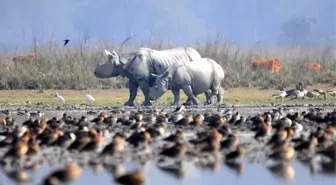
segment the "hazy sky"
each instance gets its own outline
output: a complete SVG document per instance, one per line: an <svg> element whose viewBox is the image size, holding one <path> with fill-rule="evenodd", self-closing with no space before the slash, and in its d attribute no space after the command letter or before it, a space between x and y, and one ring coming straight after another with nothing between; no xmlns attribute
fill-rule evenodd
<svg viewBox="0 0 336 185"><path fill-rule="evenodd" d="M120 43L127 36L131 34L138 34L136 40L143 41L165 39L170 39L172 43L181 45L192 44L198 41L203 41L208 37L212 37L217 34L224 36L232 42L240 45L267 44L277 44L281 30L281 25L292 18L299 17L312 18L316 19L309 37L316 43L321 43L325 40L335 38L336 6L336 0L207 0L0 0L0 41L1 47L23 47L31 44L34 37L41 43L49 41L51 37L56 42L66 37L72 40L72 44L76 44L84 34L89 35L89 42L103 41Z"/></svg>

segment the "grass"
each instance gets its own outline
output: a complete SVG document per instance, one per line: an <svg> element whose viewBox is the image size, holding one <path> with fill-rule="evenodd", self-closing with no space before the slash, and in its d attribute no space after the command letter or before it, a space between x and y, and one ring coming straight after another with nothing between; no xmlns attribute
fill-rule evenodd
<svg viewBox="0 0 336 185"><path fill-rule="evenodd" d="M212 58L222 65L225 71L225 79L222 85L227 89L242 87L253 87L266 89L292 86L300 81L304 82L307 86L321 83L336 86L336 51L334 46L314 47L274 47L264 48L260 47L242 48L217 38L216 40L203 43L199 43L192 46L197 49L202 56ZM38 57L32 61L12 61L12 56L28 54L33 52L15 51L8 51L0 55L0 90L27 89L70 89L74 90L97 89L121 89L127 87L127 80L121 78L101 79L97 79L93 74L93 70L98 62L105 62L106 58L103 53L104 49L116 50L118 47L113 45L99 44L95 46L82 44L79 48L72 48L68 47L62 48L57 47L51 43L46 45L41 44L33 48L34 52ZM251 70L251 61L258 59L265 59L267 58L279 58L282 65L281 73L277 74L273 74L268 71L263 69ZM176 47L159 41L159 44L153 43L138 45L127 46L123 47L123 52L128 52L133 50L138 47L149 47L155 49L164 49ZM307 70L302 67L305 62L311 62L318 61L321 63L321 70Z"/></svg>
<svg viewBox="0 0 336 185"><path fill-rule="evenodd" d="M105 62L106 58L103 53L104 49L117 50L118 46L102 44L95 46L82 44L79 48L57 47L52 43L45 45L41 44L33 48L37 58L31 61L12 61L12 56L29 54L33 52L15 51L8 51L0 54L0 101L4 104L21 104L28 100L32 102L41 102L47 104L59 104L54 94L58 92L66 98L66 103L72 104L87 103L83 97L86 92L95 96L97 105L121 105L127 100L129 95L126 89L128 81L122 78L98 79L92 74L97 62ZM319 84L325 84L329 87L336 87L336 51L334 46L327 45L323 47L280 47L264 48L260 47L242 48L217 38L216 40L193 45L203 57L208 57L213 59L223 66L225 73L225 79L222 85L226 91L225 98L225 104L262 104L276 101L270 98L275 89L282 87L289 89L300 81L306 85L315 87ZM280 73L274 74L264 69L251 70L251 63L254 59L279 58L282 66ZM155 49L168 49L176 46L161 42L123 47L123 52L129 52L138 47L149 47ZM321 62L321 70L308 70L303 68L304 62ZM170 91L157 102L165 103L172 102L173 98ZM144 99L140 91L135 103ZM185 93L181 93L181 103L186 100ZM310 103L320 103L325 101L319 100L309 100ZM204 102L204 95L199 95L200 99ZM332 103L336 101L331 99L326 101ZM293 103L293 101L286 101L282 103Z"/></svg>
<svg viewBox="0 0 336 185"><path fill-rule="evenodd" d="M105 90L92 89L88 90L14 90L6 90L0 91L0 104L5 107L8 107L12 105L25 105L28 100L33 104L39 103L57 106L63 104L54 96L57 92L65 98L67 104L86 104L90 103L84 98L85 93L91 94L96 100L92 105L101 106L114 106L123 105L123 103L127 101L129 95L127 89L111 90ZM257 105L273 103L291 104L298 103L320 104L327 103L336 103L336 99L329 96L326 101L321 99L309 100L286 100L284 101L272 99L271 96L274 92L274 90L262 90L255 88L233 88L225 92L224 103L230 105L252 104ZM154 102L154 104L167 104L173 101L173 94L169 91L162 96L158 101ZM142 93L138 90L138 96L135 101L135 103L141 103L144 99ZM186 99L186 97L182 91L180 103L183 103ZM202 102L205 102L205 98L202 93L199 97ZM319 88L322 86L314 86L313 88ZM324 84L322 87L326 87Z"/></svg>

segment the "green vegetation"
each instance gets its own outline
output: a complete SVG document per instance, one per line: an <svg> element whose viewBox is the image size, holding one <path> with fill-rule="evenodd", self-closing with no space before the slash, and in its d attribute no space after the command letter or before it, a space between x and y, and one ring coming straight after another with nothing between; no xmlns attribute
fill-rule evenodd
<svg viewBox="0 0 336 185"><path fill-rule="evenodd" d="M307 85L311 85L320 83L332 85L336 85L336 64L335 49L331 46L327 46L319 48L255 48L250 49L239 48L226 42L222 42L218 39L213 42L207 42L203 44L198 44L193 46L200 52L202 56L209 57L217 61L224 67L226 75L223 85L226 89L241 87L256 87L264 89L294 86L298 81L302 81ZM83 45L79 48L58 48L51 45L43 46L34 48L38 56L36 60L30 61L12 61L13 53L5 53L0 56L0 89L71 89L75 90L92 89L119 89L127 87L127 80L119 78L114 78L101 80L94 77L93 70L98 62L105 62L106 58L103 53L103 48L114 49L118 47L102 45L98 47L94 47ZM255 71L251 69L251 61L258 59L265 59L268 58L279 58L282 64L282 68L280 74L273 74L265 70L261 69ZM314 62L319 61L322 65L320 70L306 70L301 67L306 62ZM158 49L172 48L172 45L161 43L159 44L148 44L142 46ZM130 47L123 47L123 52L131 51L133 49L141 46L134 46Z"/></svg>
<svg viewBox="0 0 336 185"><path fill-rule="evenodd" d="M98 106L120 106L127 101L129 95L127 89L111 90L101 90L94 89L90 90L46 90L42 91L38 90L6 90L0 91L0 103L3 107L20 106L20 107L25 106L34 108L37 105L46 105L57 106L63 104L54 96L57 92L64 97L66 101L65 104L90 104L84 97L85 94L90 94L97 100L91 105ZM225 92L224 103L230 105L242 105L251 104L258 105L274 103L289 104L323 104L336 103L336 98L329 96L327 100L319 99L293 100L277 100L270 98L274 90L262 90L254 88L234 88ZM173 96L171 92L167 92L157 101L153 104L160 105L166 105L173 102ZM143 102L144 98L141 92L139 90L135 103L139 104ZM180 103L185 102L187 98L184 93L181 93L181 98ZM202 93L199 97L202 102L205 102L205 97ZM311 88L318 88L321 86L315 86ZM25 103L29 101L31 104Z"/></svg>

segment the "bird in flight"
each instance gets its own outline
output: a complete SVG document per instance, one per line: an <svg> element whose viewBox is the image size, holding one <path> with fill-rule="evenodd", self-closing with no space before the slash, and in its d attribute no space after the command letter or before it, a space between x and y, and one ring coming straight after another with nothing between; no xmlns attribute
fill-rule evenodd
<svg viewBox="0 0 336 185"><path fill-rule="evenodd" d="M69 42L70 40L69 39L65 39L64 42L64 46L66 46Z"/></svg>

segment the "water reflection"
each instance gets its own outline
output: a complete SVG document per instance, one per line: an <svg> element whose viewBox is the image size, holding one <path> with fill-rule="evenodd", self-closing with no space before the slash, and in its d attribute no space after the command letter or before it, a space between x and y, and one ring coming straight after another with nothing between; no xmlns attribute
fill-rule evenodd
<svg viewBox="0 0 336 185"><path fill-rule="evenodd" d="M311 175L308 166L298 162L290 164L282 163L266 166L255 164L247 164L239 162L229 163L211 163L214 170L206 170L189 162L175 162L162 164L150 161L142 166L138 164L130 163L126 163L114 166L104 166L100 164L92 164L83 166L81 175L74 181L68 184L74 185L87 184L116 184L116 179L124 175L138 170L144 174L145 185L151 185L158 184L162 185L179 184L189 185L211 184L215 185L224 183L231 184L257 184L261 185L276 184L294 184L317 185L323 183L324 185L335 184L335 166L330 163L321 165L321 173ZM20 182L24 182L28 185L39 184L45 179L56 171L65 168L61 165L55 166L42 166L35 172L31 170L11 172L6 173L2 171L0 174L0 182L4 184L16 184ZM333 173L333 176L327 176L320 174L326 172Z"/></svg>
<svg viewBox="0 0 336 185"><path fill-rule="evenodd" d="M181 161L176 161L174 162L169 164L165 164L159 163L157 166L159 169L166 173L170 174L174 177L178 179L182 179L185 175L186 172L184 163Z"/></svg>
<svg viewBox="0 0 336 185"><path fill-rule="evenodd" d="M19 170L15 170L10 172L5 173L6 177L19 184L24 183L29 181L29 177L27 173L25 171Z"/></svg>
<svg viewBox="0 0 336 185"><path fill-rule="evenodd" d="M281 178L287 182L288 182L293 179L295 175L295 171L294 168L287 163L277 163L279 164L274 164L267 168L271 171L269 172L271 172L276 175L276 176Z"/></svg>
<svg viewBox="0 0 336 185"><path fill-rule="evenodd" d="M326 174L335 176L336 172L336 166L335 162L331 161L329 162L322 162L321 164L321 168L322 172Z"/></svg>
<svg viewBox="0 0 336 185"><path fill-rule="evenodd" d="M239 162L226 162L226 164L225 162L226 166L234 171L235 171L235 173L239 176L241 176L243 173L245 168L244 167L243 163Z"/></svg>

